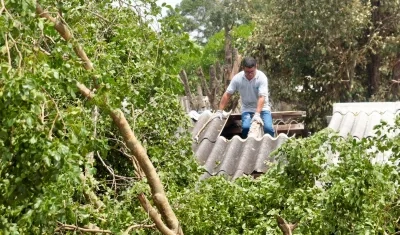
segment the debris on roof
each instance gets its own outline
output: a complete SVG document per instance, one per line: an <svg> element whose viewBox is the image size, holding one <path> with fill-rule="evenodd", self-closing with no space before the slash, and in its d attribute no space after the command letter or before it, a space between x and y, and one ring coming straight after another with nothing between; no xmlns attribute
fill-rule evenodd
<svg viewBox="0 0 400 235"><path fill-rule="evenodd" d="M201 114L192 131L192 136L194 140L192 148L200 165L203 165L207 172L200 178L204 179L216 175L223 175L232 180L236 179L244 174L249 175L254 175L264 173L268 170L268 166L267 162L271 162L274 160L269 155L289 138L286 134L279 134L276 138L266 134L260 138L256 138L250 137L246 139L242 139L239 135L229 136L224 135L224 129L232 118L221 120L217 118L212 118L212 112L206 111Z"/></svg>
<svg viewBox="0 0 400 235"><path fill-rule="evenodd" d="M374 135L374 127L384 121L390 124L394 124L396 116L400 113L400 102L366 102L364 103L337 103L333 105L333 114L329 123L328 127L338 132L340 136L345 137L349 135L359 139L366 137L370 137Z"/></svg>

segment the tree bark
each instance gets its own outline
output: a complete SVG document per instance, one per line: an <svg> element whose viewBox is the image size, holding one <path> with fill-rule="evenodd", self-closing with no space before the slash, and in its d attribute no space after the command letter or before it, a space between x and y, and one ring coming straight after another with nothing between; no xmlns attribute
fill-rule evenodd
<svg viewBox="0 0 400 235"><path fill-rule="evenodd" d="M368 70L369 84L368 88L369 98L370 98L378 92L380 83L380 74L379 70L381 65L381 57L378 53L377 55L378 52L370 52L370 62L368 65Z"/></svg>
<svg viewBox="0 0 400 235"><path fill-rule="evenodd" d="M294 230L298 225L297 223L295 224L291 224L287 223L287 221L280 216L278 215L276 215L276 220L278 224L278 226L282 232L283 235L292 235L292 233Z"/></svg>
<svg viewBox="0 0 400 235"><path fill-rule="evenodd" d="M179 75L184 86L185 92L186 95L188 99L191 106L193 107L194 104L192 96L190 89L189 83L187 77L186 71L185 70L181 70L179 74Z"/></svg>
<svg viewBox="0 0 400 235"><path fill-rule="evenodd" d="M162 234L169 235L174 235L177 233L175 233L166 226L165 225L161 219L161 217L159 213L152 207L150 203L147 199L143 193L141 194L139 194L138 197L140 203L144 209L149 215L150 217L154 222L157 228Z"/></svg>
<svg viewBox="0 0 400 235"><path fill-rule="evenodd" d="M218 106L217 101L218 103L217 96L217 86L222 84L217 84L217 79L216 70L214 66L215 65L211 65L209 70L210 78L210 93L208 97L211 105L212 107L212 109L217 110L218 108Z"/></svg>
<svg viewBox="0 0 400 235"><path fill-rule="evenodd" d="M398 53L397 56L396 61L393 66L392 71L392 77L391 92L394 99L398 100L398 98L400 94L400 53Z"/></svg>

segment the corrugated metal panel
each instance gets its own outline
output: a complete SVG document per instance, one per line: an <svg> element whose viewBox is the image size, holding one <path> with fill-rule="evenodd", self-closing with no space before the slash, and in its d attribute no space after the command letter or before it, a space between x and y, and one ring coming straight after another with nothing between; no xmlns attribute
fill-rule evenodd
<svg viewBox="0 0 400 235"><path fill-rule="evenodd" d="M238 136L234 136L231 141L220 135L225 124L225 120L220 120L217 118L212 119L212 113L203 113L193 129L192 135L195 140L192 147L199 163L204 166L207 172L202 177L203 179L212 176L222 174L233 180L245 174L250 174L254 172L258 172L265 173L268 169L266 162L274 161L270 157L270 153L277 148L288 139L287 135L281 133L278 137L274 138L267 134L258 139L251 137L244 139Z"/></svg>
<svg viewBox="0 0 400 235"><path fill-rule="evenodd" d="M393 124L395 120L396 114L398 114L400 110L400 102L372 102L370 103L339 103L333 105L333 114L330 122L328 127L334 129L332 130L338 131L340 136L346 137L350 135L356 138L360 138L373 136L375 132L373 128L383 120L389 123L389 124Z"/></svg>

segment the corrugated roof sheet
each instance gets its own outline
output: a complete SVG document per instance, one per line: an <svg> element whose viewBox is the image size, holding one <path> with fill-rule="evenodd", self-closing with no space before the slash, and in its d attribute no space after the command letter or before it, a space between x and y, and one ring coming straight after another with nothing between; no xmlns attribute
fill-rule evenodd
<svg viewBox="0 0 400 235"><path fill-rule="evenodd" d="M220 120L217 118L212 119L212 112L204 112L196 123L192 131L192 137L195 140L192 147L199 163L204 166L207 172L201 178L203 179L212 176L222 174L233 180L245 174L260 173L265 173L268 169L268 165L265 163L274 161L269 154L277 148L289 138L286 134L281 134L274 138L266 134L261 138L256 139L251 137L244 139L238 136L234 136L231 141L220 135L225 125L225 120Z"/></svg>
<svg viewBox="0 0 400 235"><path fill-rule="evenodd" d="M328 127L334 129L332 130L338 131L340 136L346 137L349 135L360 139L364 137L369 137L374 135L374 131L373 128L377 125L383 120L390 124L393 124L397 115L400 113L400 102L368 102L366 103L338 103L333 105L333 114L330 122Z"/></svg>

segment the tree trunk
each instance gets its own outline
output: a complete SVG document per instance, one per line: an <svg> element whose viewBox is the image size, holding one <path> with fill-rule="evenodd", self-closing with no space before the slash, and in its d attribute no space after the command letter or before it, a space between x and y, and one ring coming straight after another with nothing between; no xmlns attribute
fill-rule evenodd
<svg viewBox="0 0 400 235"><path fill-rule="evenodd" d="M369 84L368 89L369 98L370 98L378 92L380 83L380 74L379 70L381 63L381 56L377 54L373 54L373 52L370 52L370 62L368 65L368 73L369 81L368 79Z"/></svg>
<svg viewBox="0 0 400 235"><path fill-rule="evenodd" d="M369 54L370 60L367 66L368 70L368 98L370 98L378 92L380 83L380 74L379 70L381 65L381 57L378 51L380 50L376 49L372 49L374 50L370 50ZM374 26L373 30L379 27L381 23L380 4L380 0L371 0L371 6L373 7L372 14L372 22ZM373 32L370 32L370 36L371 34Z"/></svg>

